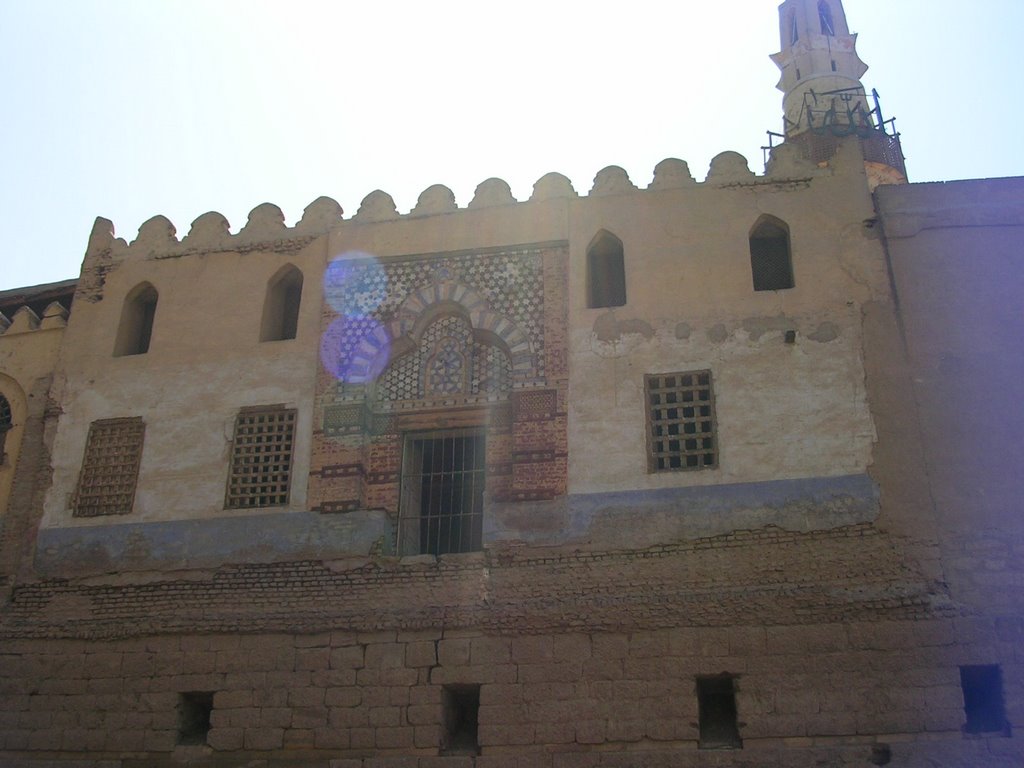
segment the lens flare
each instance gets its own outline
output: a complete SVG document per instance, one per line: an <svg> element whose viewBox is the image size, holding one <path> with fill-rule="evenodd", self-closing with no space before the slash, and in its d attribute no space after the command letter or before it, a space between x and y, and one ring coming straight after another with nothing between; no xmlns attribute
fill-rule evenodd
<svg viewBox="0 0 1024 768"><path fill-rule="evenodd" d="M363 252L349 251L330 261L325 274L324 289L326 302L339 315L330 323L321 340L320 354L323 367L339 381L351 384L365 384L374 380L389 357L390 339L380 319L380 310L387 297L388 287L387 274L374 256Z"/></svg>
<svg viewBox="0 0 1024 768"><path fill-rule="evenodd" d="M333 259L327 267L324 283L325 299L335 312L341 315L352 317L373 315L379 309L386 299L388 291L388 280L386 272L375 257L368 253L357 251L349 251Z"/></svg>

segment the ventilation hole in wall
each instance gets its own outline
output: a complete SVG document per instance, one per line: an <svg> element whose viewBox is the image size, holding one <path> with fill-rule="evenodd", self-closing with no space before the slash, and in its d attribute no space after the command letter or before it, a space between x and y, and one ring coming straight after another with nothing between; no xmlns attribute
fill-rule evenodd
<svg viewBox="0 0 1024 768"><path fill-rule="evenodd" d="M999 665L972 665L959 667L966 720L963 730L967 734L993 733L1010 736L1010 727L1006 717L1001 672Z"/></svg>
<svg viewBox="0 0 1024 768"><path fill-rule="evenodd" d="M730 675L717 675L719 676L697 678L697 686L699 717L699 747L703 749L733 749L742 747L738 726L735 692L735 678Z"/></svg>
<svg viewBox="0 0 1024 768"><path fill-rule="evenodd" d="M213 692L180 692L177 708L178 718L178 744L185 745L198 745L205 744L211 727L210 722L213 705Z"/></svg>
<svg viewBox="0 0 1024 768"><path fill-rule="evenodd" d="M480 697L480 685L451 685L443 687L443 721L444 731L440 754L445 755L476 755L480 753L478 739L478 716Z"/></svg>

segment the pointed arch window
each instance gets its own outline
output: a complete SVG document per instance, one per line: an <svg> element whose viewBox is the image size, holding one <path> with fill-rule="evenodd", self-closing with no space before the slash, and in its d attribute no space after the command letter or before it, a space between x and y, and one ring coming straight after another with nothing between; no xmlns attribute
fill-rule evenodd
<svg viewBox="0 0 1024 768"><path fill-rule="evenodd" d="M13 419L12 410L9 402L5 396L0 393L0 464L3 464L5 459L5 443L7 434L13 427Z"/></svg>
<svg viewBox="0 0 1024 768"><path fill-rule="evenodd" d="M794 45L798 42L799 38L798 26L797 21L797 17L795 13L791 13L789 17L790 37L790 45Z"/></svg>
<svg viewBox="0 0 1024 768"><path fill-rule="evenodd" d="M835 27L831 7L825 0L819 0L818 7L818 11L821 33L828 36L835 36Z"/></svg>
<svg viewBox="0 0 1024 768"><path fill-rule="evenodd" d="M114 356L123 356L145 354L149 349L158 300L158 292L150 283L144 282L134 288L127 296L123 306L115 344Z"/></svg>
<svg viewBox="0 0 1024 768"><path fill-rule="evenodd" d="M622 306L626 304L626 285L624 267L624 253L622 241L610 232L602 229L593 239L587 250L588 307L595 308Z"/></svg>
<svg viewBox="0 0 1024 768"><path fill-rule="evenodd" d="M779 290L793 288L794 284L788 224L779 219L768 215L761 217L750 232L749 241L753 285L755 291Z"/></svg>
<svg viewBox="0 0 1024 768"><path fill-rule="evenodd" d="M262 314L260 338L260 342L292 339L296 338L303 283L303 273L298 269L290 264L278 271L269 281Z"/></svg>

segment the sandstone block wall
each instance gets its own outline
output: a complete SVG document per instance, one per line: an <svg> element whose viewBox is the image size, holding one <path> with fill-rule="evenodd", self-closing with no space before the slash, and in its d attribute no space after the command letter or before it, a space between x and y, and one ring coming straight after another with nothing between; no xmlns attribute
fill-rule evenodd
<svg viewBox="0 0 1024 768"><path fill-rule="evenodd" d="M443 727L442 688L448 684L479 684L479 766L530 765L720 765L727 754L731 765L807 765L831 755L837 764L866 765L878 744L923 756L940 739L951 765L969 765L972 759L1007 765L1021 753L1014 740L961 739L963 712L956 662L964 660L965 643L988 633L988 641L973 646L1011 657L1018 639L973 622L891 621L811 626L746 626L690 627L638 632L579 632L497 635L467 629L243 635L165 635L104 642L71 640L5 642L0 670L0 754L5 760L110 759L117 765L160 764L189 755L194 765L237 765L272 754L279 765L454 766L474 764L468 757L438 757ZM724 672L736 675L736 698L743 750L717 753L698 751L696 676ZM179 693L211 692L213 705L206 747L179 747ZM1022 668L1016 661L1003 667L1018 694Z"/></svg>

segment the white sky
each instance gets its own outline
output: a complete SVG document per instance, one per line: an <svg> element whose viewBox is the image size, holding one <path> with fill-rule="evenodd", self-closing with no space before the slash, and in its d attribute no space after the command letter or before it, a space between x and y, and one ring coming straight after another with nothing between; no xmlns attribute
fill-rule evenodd
<svg viewBox="0 0 1024 768"><path fill-rule="evenodd" d="M171 218L181 238L199 214L218 209L238 231L252 208L265 201L279 205L292 225L319 195L334 197L351 217L365 195L377 188L390 192L402 214L434 182L453 188L459 206L467 205L477 184L492 175L506 179L517 199L528 199L534 182L550 170L566 174L583 195L600 168L622 165L639 187L649 184L656 163L666 157L682 157L701 181L713 156L729 148L743 153L760 174L766 129L779 130L782 113L777 70L767 56L779 49L776 0L547 1L317 2L298 0L0 0L0 71L6 108L0 116L0 222L6 243L0 258L0 290L77 277L88 235L97 214L113 220L119 236L133 240L140 224L157 213ZM1024 29L1024 1L1009 0L844 0L851 31L859 32L858 51L870 68L863 83L880 91L885 117L896 116L912 181L1023 175L1020 30Z"/></svg>

